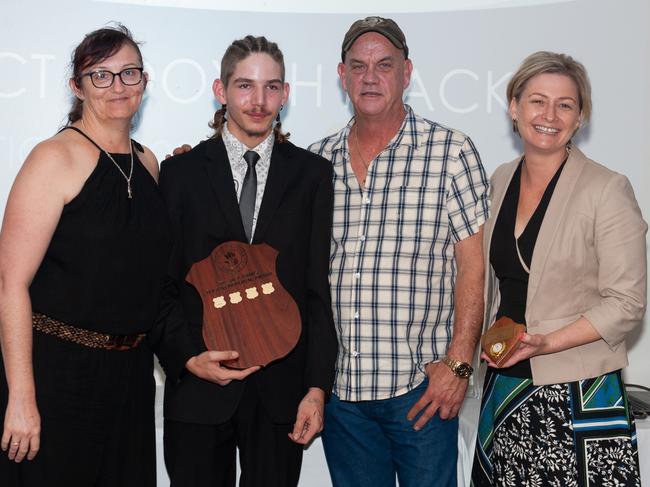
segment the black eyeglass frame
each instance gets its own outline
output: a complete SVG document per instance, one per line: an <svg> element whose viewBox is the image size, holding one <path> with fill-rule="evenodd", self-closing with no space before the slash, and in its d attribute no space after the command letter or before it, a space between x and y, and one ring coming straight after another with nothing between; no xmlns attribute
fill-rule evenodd
<svg viewBox="0 0 650 487"><path fill-rule="evenodd" d="M80 80L84 77L88 76L90 78L91 82L95 88L102 89L106 89L111 87L114 83L116 76L119 76L120 80L124 86L135 86L141 83L144 78L144 67L128 67L118 72L113 72L108 70L102 69L92 71L87 73L82 74L77 78ZM97 86L93 77L95 73L104 73L112 75L111 82L106 86ZM140 77L138 81L134 83L129 83L125 82L123 77L123 73L131 70L140 71Z"/></svg>

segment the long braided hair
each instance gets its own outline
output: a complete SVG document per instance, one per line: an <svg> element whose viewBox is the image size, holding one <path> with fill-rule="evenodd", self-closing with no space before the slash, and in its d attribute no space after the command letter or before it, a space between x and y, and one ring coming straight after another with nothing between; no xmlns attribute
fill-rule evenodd
<svg viewBox="0 0 650 487"><path fill-rule="evenodd" d="M256 37L249 35L242 39L236 40L228 47L221 61L221 71L220 78L225 87L227 86L233 74L238 63L254 53L264 53L269 55L281 68L281 78L284 83L285 76L285 68L283 55L276 42L270 42L263 36ZM220 136L226 119L227 107L224 103L220 109L215 112L213 121L208 124L214 131L212 138ZM289 133L283 133L281 129L281 122L279 112L273 130L276 142L283 143L287 141L290 135Z"/></svg>

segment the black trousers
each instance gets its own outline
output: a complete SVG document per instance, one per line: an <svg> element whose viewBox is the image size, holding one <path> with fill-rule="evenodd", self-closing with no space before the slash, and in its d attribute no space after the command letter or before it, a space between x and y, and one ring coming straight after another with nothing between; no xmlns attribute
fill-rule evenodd
<svg viewBox="0 0 650 487"><path fill-rule="evenodd" d="M240 487L293 487L298 485L303 452L303 447L291 441L288 436L294 425L272 423L264 410L254 385L248 383L235 414L229 421L218 425L204 425L165 420L164 441L164 454L167 471L171 480L171 487L234 487L236 483L236 450L238 447L241 468Z"/></svg>
<svg viewBox="0 0 650 487"><path fill-rule="evenodd" d="M156 487L154 403L155 385L153 375L153 357L145 342L135 349L124 351L109 351L93 349L61 340L35 331L33 357L38 410L41 416L41 448L34 460L24 460L19 464L8 460L6 452L0 452L0 487ZM4 418L7 401L7 387L4 370L0 364L0 417Z"/></svg>

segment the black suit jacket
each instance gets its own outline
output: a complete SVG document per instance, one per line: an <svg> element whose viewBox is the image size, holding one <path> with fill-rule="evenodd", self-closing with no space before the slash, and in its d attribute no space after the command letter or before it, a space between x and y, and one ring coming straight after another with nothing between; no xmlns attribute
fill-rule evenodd
<svg viewBox="0 0 650 487"><path fill-rule="evenodd" d="M175 241L163 311L150 340L167 376L164 411L166 419L203 424L219 424L229 419L234 413L245 385L257 387L267 412L275 423L293 423L299 402L309 387L319 387L329 394L332 387L337 349L337 341L332 317L328 278L333 196L331 162L287 142L274 144L268 177L252 243L266 243L278 250L277 267L278 278L297 303L302 321L302 332L298 343L291 354L244 379L222 387L184 372L184 365L190 357L206 349L202 337L202 305L198 292L184 280L192 264L203 259L220 243L231 240L246 241L228 157L222 138L218 137L201 143L188 152L165 161L161 166L160 186L170 213Z"/></svg>

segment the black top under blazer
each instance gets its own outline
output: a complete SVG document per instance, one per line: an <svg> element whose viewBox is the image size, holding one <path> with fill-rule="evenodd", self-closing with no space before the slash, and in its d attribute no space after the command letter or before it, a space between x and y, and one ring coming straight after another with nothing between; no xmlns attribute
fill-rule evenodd
<svg viewBox="0 0 650 487"><path fill-rule="evenodd" d="M298 344L289 355L253 374L243 381L233 381L226 386L220 386L185 373L184 365L189 358L206 349L202 336L202 305L198 292L184 280L192 264L205 258L220 243L232 240L246 242L227 152L221 136L202 142L190 151L164 161L161 167L160 186L170 214L175 242L169 269L170 276L159 322L149 338L167 376L165 392L164 413L167 419L202 424L217 424L227 421L236 411L245 383L256 387L268 414L275 423L293 424L299 403L309 387L319 387L329 394L333 385L337 343L332 315L328 278L333 196L331 162L288 142L274 144L268 177L252 243L266 243L278 251L277 266L278 278L297 303L302 321L302 331Z"/></svg>

